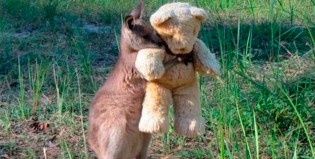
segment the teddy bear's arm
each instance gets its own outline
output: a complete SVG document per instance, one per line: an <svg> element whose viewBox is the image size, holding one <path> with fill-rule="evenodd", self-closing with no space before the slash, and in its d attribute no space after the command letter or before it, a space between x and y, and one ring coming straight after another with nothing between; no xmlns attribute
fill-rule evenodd
<svg viewBox="0 0 315 159"><path fill-rule="evenodd" d="M216 76L220 74L220 68L219 63L216 58L214 54L210 52L210 51L207 47L204 42L199 39L197 39L195 43L193 53L194 51L194 64L196 71L203 74L207 74L212 76Z"/></svg>
<svg viewBox="0 0 315 159"><path fill-rule="evenodd" d="M139 72L143 75L146 80L150 81L161 78L165 71L164 65L163 64L163 60L165 56L165 50L160 48L147 48L139 51L135 62L135 66Z"/></svg>

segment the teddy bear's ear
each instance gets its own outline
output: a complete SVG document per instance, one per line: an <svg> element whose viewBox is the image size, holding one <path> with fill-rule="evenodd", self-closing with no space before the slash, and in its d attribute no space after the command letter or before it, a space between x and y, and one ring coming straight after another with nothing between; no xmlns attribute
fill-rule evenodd
<svg viewBox="0 0 315 159"><path fill-rule="evenodd" d="M150 17L150 21L151 25L156 26L161 26L167 22L172 19L172 13L170 12L165 13L157 12L155 13Z"/></svg>
<svg viewBox="0 0 315 159"><path fill-rule="evenodd" d="M193 8L190 8L191 14L197 18L195 19L201 20L199 21L203 22L207 19L207 15L206 11L200 8L195 7L191 7Z"/></svg>

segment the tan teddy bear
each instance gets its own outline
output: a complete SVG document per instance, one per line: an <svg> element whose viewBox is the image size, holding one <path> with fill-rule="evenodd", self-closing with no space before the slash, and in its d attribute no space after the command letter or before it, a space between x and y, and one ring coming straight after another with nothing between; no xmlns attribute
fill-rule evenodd
<svg viewBox="0 0 315 159"><path fill-rule="evenodd" d="M149 48L141 50L138 53L135 65L138 70L148 81L146 88L146 92L143 104L142 115L139 124L139 131L151 133L158 132L166 132L169 124L168 117L168 108L173 103L175 114L175 131L179 134L187 136L192 136L201 135L205 130L204 120L201 115L201 108L199 96L199 90L196 72L217 76L219 73L219 65L215 57L201 40L197 39L198 31L199 33L201 23L207 18L207 14L203 9L192 6L187 3L174 2L166 4L160 7L150 18L151 24L165 42L168 48L154 49ZM189 63L178 63L171 67L166 69L164 64L172 60L181 56L188 56L192 54L193 61ZM167 53L166 49L169 49L172 53Z"/></svg>

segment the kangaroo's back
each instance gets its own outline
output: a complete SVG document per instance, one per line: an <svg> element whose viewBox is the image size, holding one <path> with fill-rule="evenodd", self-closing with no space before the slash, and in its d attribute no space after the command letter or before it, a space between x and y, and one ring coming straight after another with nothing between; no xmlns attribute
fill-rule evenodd
<svg viewBox="0 0 315 159"><path fill-rule="evenodd" d="M141 114L142 104L144 96L145 85L145 81L138 72L135 67L135 62L138 51L144 48L154 48L161 47L162 41L150 25L141 19L141 16L143 8L143 0L142 0L136 8L128 15L124 19L124 23L121 29L120 52L119 57L115 66L108 78L96 94L92 102L89 115L88 141L91 147L96 153L99 158L108 159L128 159L136 157L139 158L146 158L146 154L151 135L139 132L138 125Z"/></svg>

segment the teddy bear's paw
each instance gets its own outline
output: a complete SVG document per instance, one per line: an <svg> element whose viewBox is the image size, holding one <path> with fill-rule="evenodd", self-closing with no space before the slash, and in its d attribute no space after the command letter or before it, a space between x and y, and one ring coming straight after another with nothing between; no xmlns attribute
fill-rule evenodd
<svg viewBox="0 0 315 159"><path fill-rule="evenodd" d="M146 116L142 115L142 116L139 123L139 129L141 132L152 133L164 133L166 132L168 128L169 122L167 117L155 117L151 115L152 116Z"/></svg>
<svg viewBox="0 0 315 159"><path fill-rule="evenodd" d="M146 76L146 79L150 81L153 80L161 78L164 74L165 70L163 66L159 66L161 67L156 67L159 69L151 70L150 71L148 74L148 76Z"/></svg>
<svg viewBox="0 0 315 159"><path fill-rule="evenodd" d="M137 68L139 71L143 76L146 80L150 81L155 80L161 78L164 74L165 70L163 65L162 64L160 65L156 65L156 67L155 68L143 67L142 68L138 66Z"/></svg>
<svg viewBox="0 0 315 159"><path fill-rule="evenodd" d="M194 46L194 64L197 69L198 72L201 73L213 76L218 76L220 73L220 66L215 56L215 54L211 53L207 46L206 46L204 42L199 39L198 38Z"/></svg>
<svg viewBox="0 0 315 159"><path fill-rule="evenodd" d="M163 61L165 54L165 50L160 48L146 48L148 49L143 49L139 51L135 62L135 66L140 73L142 74L145 79L149 81L161 78L163 75L165 71L164 64L163 66Z"/></svg>
<svg viewBox="0 0 315 159"><path fill-rule="evenodd" d="M190 117L192 118L186 117L182 117L184 118L179 118L175 119L175 129L176 133L177 133L184 136L193 137L198 136L203 134L205 130L205 123L203 118L201 117Z"/></svg>
<svg viewBox="0 0 315 159"><path fill-rule="evenodd" d="M208 75L213 76L217 76L219 73L219 71L215 70L217 71L213 71L212 69L208 69L204 72Z"/></svg>

